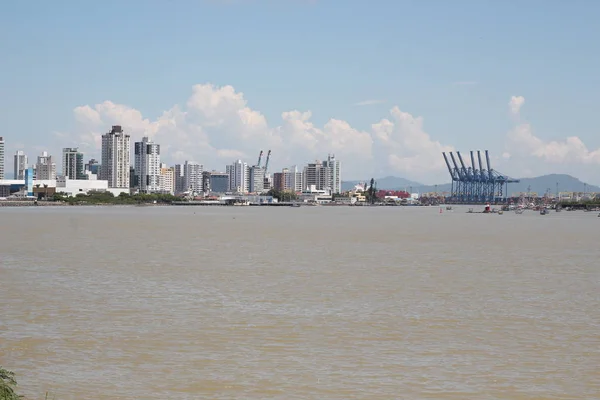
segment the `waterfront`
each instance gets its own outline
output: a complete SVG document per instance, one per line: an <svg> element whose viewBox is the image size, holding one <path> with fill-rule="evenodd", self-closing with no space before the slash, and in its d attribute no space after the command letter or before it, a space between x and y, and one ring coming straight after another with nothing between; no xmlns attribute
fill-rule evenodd
<svg viewBox="0 0 600 400"><path fill-rule="evenodd" d="M312 207L292 208L232 207L111 207L8 208L0 210L1 225L11 227L0 239L0 364L17 372L22 392L34 399L49 389L59 399L350 399L591 399L600 392L600 249L597 244L598 218L590 213L564 212L542 217L537 212L498 215L468 214L463 206L440 214L437 207Z"/></svg>

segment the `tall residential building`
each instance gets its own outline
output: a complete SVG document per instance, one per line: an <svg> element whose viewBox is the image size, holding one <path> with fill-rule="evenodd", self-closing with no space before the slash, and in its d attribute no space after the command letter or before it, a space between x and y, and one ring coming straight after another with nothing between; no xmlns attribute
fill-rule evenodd
<svg viewBox="0 0 600 400"><path fill-rule="evenodd" d="M135 142L134 149L134 160L135 165L134 169L136 178L136 188L142 193L155 193L161 191L160 184L161 167L160 160L160 146L152 141L148 137L144 137L141 142Z"/></svg>
<svg viewBox="0 0 600 400"><path fill-rule="evenodd" d="M169 194L173 195L175 192L175 169L169 167L165 164L161 164L160 170L159 183L159 191L164 194Z"/></svg>
<svg viewBox="0 0 600 400"><path fill-rule="evenodd" d="M326 185L326 190L330 190L331 194L338 194L342 192L341 187L341 168L340 161L336 160L334 155L330 154L325 162L323 160L323 166L328 169L328 173Z"/></svg>
<svg viewBox="0 0 600 400"><path fill-rule="evenodd" d="M304 169L302 176L302 189L305 190L312 186L313 186L318 190L323 190L334 194L341 193L341 169L340 162L335 159L335 156L329 155L327 160L322 162L318 161L314 163L309 163Z"/></svg>
<svg viewBox="0 0 600 400"><path fill-rule="evenodd" d="M5 161L5 146L3 137L0 136L0 180L4 180L5 178L5 171L4 167Z"/></svg>
<svg viewBox="0 0 600 400"><path fill-rule="evenodd" d="M107 180L110 188L130 188L130 135L124 133L121 126L115 124L110 131L102 136L102 155L100 171L100 180Z"/></svg>
<svg viewBox="0 0 600 400"><path fill-rule="evenodd" d="M180 194L186 192L187 190L185 186L185 173L184 175L185 169L184 164L176 164L174 167L174 180L175 192L176 194Z"/></svg>
<svg viewBox="0 0 600 400"><path fill-rule="evenodd" d="M18 150L14 156L14 180L25 180L25 173L28 167L28 158L24 151Z"/></svg>
<svg viewBox="0 0 600 400"><path fill-rule="evenodd" d="M326 184L328 180L328 173L327 169L323 167L323 163L319 161L315 161L314 163L310 163L305 166L303 171L302 178L302 189L306 190L312 186L314 186L318 190L325 190Z"/></svg>
<svg viewBox="0 0 600 400"><path fill-rule="evenodd" d="M35 176L35 180L56 180L56 165L53 161L51 156L46 152L43 152L41 156L38 156L36 165Z"/></svg>
<svg viewBox="0 0 600 400"><path fill-rule="evenodd" d="M83 180L88 179L84 171L83 153L79 152L79 148L63 148L62 170L62 174L66 177L71 180Z"/></svg>
<svg viewBox="0 0 600 400"><path fill-rule="evenodd" d="M185 161L184 166L184 171L185 191L190 191L194 193L199 193L203 192L202 184L202 180L203 166L200 164L195 162Z"/></svg>
<svg viewBox="0 0 600 400"><path fill-rule="evenodd" d="M231 191L239 193L247 193L250 188L250 173L249 168L247 163L237 160L231 165L226 166L226 172L229 176L229 187Z"/></svg>
<svg viewBox="0 0 600 400"><path fill-rule="evenodd" d="M248 191L252 193L262 193L264 189L264 184L265 172L264 168L257 166L252 166L249 170L249 184Z"/></svg>
<svg viewBox="0 0 600 400"><path fill-rule="evenodd" d="M297 165L292 167L283 169L282 172L275 173L273 177L273 185L275 189L288 191L301 192L302 190L302 173L298 171Z"/></svg>

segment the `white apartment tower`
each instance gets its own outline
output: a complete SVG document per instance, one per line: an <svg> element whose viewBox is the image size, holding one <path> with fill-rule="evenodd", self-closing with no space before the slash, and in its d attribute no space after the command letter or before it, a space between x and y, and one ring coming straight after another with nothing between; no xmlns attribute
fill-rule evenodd
<svg viewBox="0 0 600 400"><path fill-rule="evenodd" d="M36 173L35 180L56 180L56 165L53 161L51 156L46 152L43 152L41 156L38 156L36 166Z"/></svg>
<svg viewBox="0 0 600 400"><path fill-rule="evenodd" d="M231 165L226 166L226 172L229 176L229 187L231 191L238 193L248 193L250 186L250 170L247 163L237 160Z"/></svg>
<svg viewBox="0 0 600 400"><path fill-rule="evenodd" d="M161 169L160 158L160 145L153 142L147 137L144 137L141 142L135 142L134 147L134 168L137 184L137 188L142 193L155 193L161 191L160 182Z"/></svg>
<svg viewBox="0 0 600 400"><path fill-rule="evenodd" d="M286 190L291 190L295 192L302 192L302 173L298 171L298 167L294 165L288 169L283 170L283 174L284 183Z"/></svg>
<svg viewBox="0 0 600 400"><path fill-rule="evenodd" d="M190 191L194 193L199 193L203 192L202 178L203 172L203 165L195 162L185 161L184 168L184 173L185 191Z"/></svg>
<svg viewBox="0 0 600 400"><path fill-rule="evenodd" d="M102 152L100 174L99 180L107 180L110 188L130 188L130 135L124 133L121 126L115 124L110 131L102 136Z"/></svg>
<svg viewBox="0 0 600 400"><path fill-rule="evenodd" d="M25 172L28 167L28 158L24 151L18 150L14 156L14 180L25 180Z"/></svg>
<svg viewBox="0 0 600 400"><path fill-rule="evenodd" d="M5 172L4 168L5 160L5 146L3 137L0 136L0 180L4 180L5 178Z"/></svg>
<svg viewBox="0 0 600 400"><path fill-rule="evenodd" d="M336 160L334 155L330 154L325 162L323 160L323 166L328 170L325 190L329 190L333 194L338 194L342 192L341 187L341 170L340 161Z"/></svg>

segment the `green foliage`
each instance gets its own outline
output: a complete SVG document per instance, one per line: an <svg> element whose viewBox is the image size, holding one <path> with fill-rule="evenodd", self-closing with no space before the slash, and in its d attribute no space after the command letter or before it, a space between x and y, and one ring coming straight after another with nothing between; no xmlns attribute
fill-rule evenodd
<svg viewBox="0 0 600 400"><path fill-rule="evenodd" d="M298 196L296 192L288 190L286 191L282 191L272 188L266 195L271 196L281 202L286 202L293 201L298 199Z"/></svg>
<svg viewBox="0 0 600 400"><path fill-rule="evenodd" d="M65 202L72 205L77 204L87 204L100 205L104 204L117 205L124 205L147 204L156 202L158 204L168 204L182 200L181 198L168 194L139 194L131 195L123 193L116 197L110 192L90 192L87 194L78 194L74 197L68 197L63 193L54 194L53 201Z"/></svg>
<svg viewBox="0 0 600 400"><path fill-rule="evenodd" d="M19 396L16 391L17 382L15 378L15 374L11 371L7 370L0 366L0 400L17 400L22 399L22 396Z"/></svg>

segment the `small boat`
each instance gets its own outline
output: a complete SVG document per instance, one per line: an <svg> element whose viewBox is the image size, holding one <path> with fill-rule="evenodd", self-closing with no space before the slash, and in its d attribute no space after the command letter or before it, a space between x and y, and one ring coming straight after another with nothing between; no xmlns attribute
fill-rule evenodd
<svg viewBox="0 0 600 400"><path fill-rule="evenodd" d="M549 213L547 209L545 208L541 208L540 211L540 215L547 215Z"/></svg>
<svg viewBox="0 0 600 400"><path fill-rule="evenodd" d="M515 210L515 213L519 215L522 214L523 214L524 210L523 208L519 208Z"/></svg>
<svg viewBox="0 0 600 400"><path fill-rule="evenodd" d="M499 210L498 213L498 215L502 215L504 211L503 210Z"/></svg>

